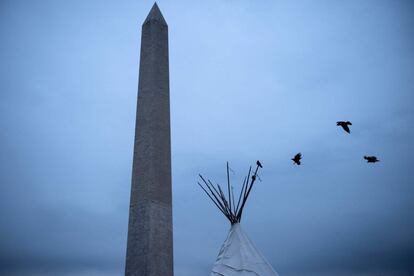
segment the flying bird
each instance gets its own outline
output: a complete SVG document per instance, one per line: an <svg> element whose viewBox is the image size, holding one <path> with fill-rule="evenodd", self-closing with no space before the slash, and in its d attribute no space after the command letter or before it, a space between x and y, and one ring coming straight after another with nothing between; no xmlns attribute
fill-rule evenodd
<svg viewBox="0 0 414 276"><path fill-rule="evenodd" d="M376 156L364 156L364 159L367 160L367 163L375 163L381 161L379 160L378 160Z"/></svg>
<svg viewBox="0 0 414 276"><path fill-rule="evenodd" d="M341 126L344 130L345 131L348 133L350 133L350 130L348 126L353 124L349 121L338 121L337 124L337 126Z"/></svg>
<svg viewBox="0 0 414 276"><path fill-rule="evenodd" d="M258 160L257 159L256 165L260 167L260 168L264 168L263 167L260 161Z"/></svg>
<svg viewBox="0 0 414 276"><path fill-rule="evenodd" d="M294 164L300 165L301 164L300 159L301 161L302 157L301 153L297 153L291 160L293 160Z"/></svg>

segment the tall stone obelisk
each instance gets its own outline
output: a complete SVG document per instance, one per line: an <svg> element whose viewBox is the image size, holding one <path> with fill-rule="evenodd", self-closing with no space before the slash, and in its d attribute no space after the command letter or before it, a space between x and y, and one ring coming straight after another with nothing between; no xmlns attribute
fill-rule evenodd
<svg viewBox="0 0 414 276"><path fill-rule="evenodd" d="M170 117L169 84L168 31L168 26L155 2L142 27L140 61L138 93L134 150L127 247L125 275L148 276L173 276L172 197L171 170Z"/></svg>

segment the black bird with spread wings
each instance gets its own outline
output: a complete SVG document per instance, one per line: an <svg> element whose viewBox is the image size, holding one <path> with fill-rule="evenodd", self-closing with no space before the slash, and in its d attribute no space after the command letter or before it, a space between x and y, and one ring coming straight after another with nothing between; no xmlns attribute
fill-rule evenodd
<svg viewBox="0 0 414 276"><path fill-rule="evenodd" d="M301 163L302 156L301 153L297 153L294 157L295 158L290 159L294 162L294 164L300 165Z"/></svg>
<svg viewBox="0 0 414 276"><path fill-rule="evenodd" d="M337 126L341 126L344 130L345 131L348 133L350 133L349 125L351 125L353 124L349 121L338 121L337 124Z"/></svg>
<svg viewBox="0 0 414 276"><path fill-rule="evenodd" d="M375 163L381 161L379 160L378 160L376 156L364 156L364 159L367 160L367 163Z"/></svg>

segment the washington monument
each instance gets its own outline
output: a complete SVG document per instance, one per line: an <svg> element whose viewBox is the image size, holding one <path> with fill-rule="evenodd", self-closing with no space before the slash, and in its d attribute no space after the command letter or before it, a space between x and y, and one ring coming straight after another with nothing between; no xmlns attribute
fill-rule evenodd
<svg viewBox="0 0 414 276"><path fill-rule="evenodd" d="M168 26L155 2L142 26L139 78L135 133L132 177L128 232L125 275L148 276L173 276L172 194L171 173L170 115L169 83L168 32Z"/></svg>

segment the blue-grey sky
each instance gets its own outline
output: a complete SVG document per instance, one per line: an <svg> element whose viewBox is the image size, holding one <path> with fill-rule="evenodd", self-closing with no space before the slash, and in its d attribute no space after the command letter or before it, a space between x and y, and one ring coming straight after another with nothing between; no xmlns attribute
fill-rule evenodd
<svg viewBox="0 0 414 276"><path fill-rule="evenodd" d="M226 160L234 170L233 181L240 183L249 165L260 159L264 166L261 176L245 209L243 220L243 229L281 275L412 275L414 271L414 157L413 105L414 81L414 4L410 1L273 1L233 0L191 1L158 1L169 26L174 224L175 274L179 276L208 275L230 225L195 184L199 172L218 182L224 182ZM125 257L137 90L141 25L152 5L153 1L62 1L0 1L0 150L0 275L123 275ZM349 120L353 123L350 136L334 125L337 120ZM374 165L364 163L362 155L377 155L382 162ZM290 158L298 152L303 152L303 166L293 166Z"/></svg>

